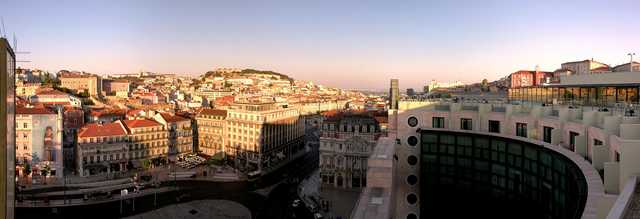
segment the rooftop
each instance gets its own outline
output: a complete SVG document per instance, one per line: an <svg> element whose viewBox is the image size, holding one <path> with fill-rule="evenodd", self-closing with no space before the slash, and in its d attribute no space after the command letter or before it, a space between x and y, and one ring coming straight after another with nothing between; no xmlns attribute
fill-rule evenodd
<svg viewBox="0 0 640 219"><path fill-rule="evenodd" d="M17 107L15 113L18 114L27 114L31 115L36 114L56 114L54 111L48 108L42 107Z"/></svg>
<svg viewBox="0 0 640 219"><path fill-rule="evenodd" d="M78 137L94 137L113 136L117 136L126 135L127 133L123 126L115 121L111 123L103 123L105 124L93 123L87 124L81 128L78 133Z"/></svg>
<svg viewBox="0 0 640 219"><path fill-rule="evenodd" d="M147 119L136 119L134 120L122 120L126 127L131 129L132 128L152 127L153 126L159 126L163 125L153 120Z"/></svg>
<svg viewBox="0 0 640 219"><path fill-rule="evenodd" d="M202 109L198 114L208 115L215 116L221 116L226 117L227 113L227 111L226 110L212 109Z"/></svg>
<svg viewBox="0 0 640 219"><path fill-rule="evenodd" d="M53 89L37 89L36 91L36 95L68 95L67 93Z"/></svg>
<svg viewBox="0 0 640 219"><path fill-rule="evenodd" d="M175 115L174 115L167 113L160 113L160 114L164 120L171 123L172 122L190 121L190 119L181 116Z"/></svg>

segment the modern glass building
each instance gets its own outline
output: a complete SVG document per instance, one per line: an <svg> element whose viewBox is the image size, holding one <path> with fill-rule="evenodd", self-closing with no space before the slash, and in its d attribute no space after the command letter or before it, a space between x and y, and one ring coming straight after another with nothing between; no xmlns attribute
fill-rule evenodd
<svg viewBox="0 0 640 219"><path fill-rule="evenodd" d="M517 87L509 89L508 96L511 101L520 101L546 103L556 103L576 105L597 106L612 106L617 103L636 104L639 102L640 72L608 72L608 73L577 75L570 75L560 76L560 82L528 87Z"/></svg>
<svg viewBox="0 0 640 219"><path fill-rule="evenodd" d="M0 123L6 121L6 125L0 125L0 145L3 149L0 149L0 174L4 179L0 181L0 215L0 219L5 218L14 218L14 206L15 166L15 90L14 86L15 80L15 55L8 42L5 38L0 38Z"/></svg>
<svg viewBox="0 0 640 219"><path fill-rule="evenodd" d="M557 102L575 105L598 106L611 106L617 103L639 103L639 90L638 86L620 85L622 86L604 86L565 86L527 87L515 88L509 89L509 99L513 101L521 101L545 103L554 103L554 99Z"/></svg>
<svg viewBox="0 0 640 219"><path fill-rule="evenodd" d="M419 183L420 191L420 211L425 216L439 218L581 218L587 196L587 183L579 167L563 155L539 145L514 139L468 133L434 130L421 130L420 167L420 182L407 179L409 183ZM408 195L407 202L417 201L418 197Z"/></svg>

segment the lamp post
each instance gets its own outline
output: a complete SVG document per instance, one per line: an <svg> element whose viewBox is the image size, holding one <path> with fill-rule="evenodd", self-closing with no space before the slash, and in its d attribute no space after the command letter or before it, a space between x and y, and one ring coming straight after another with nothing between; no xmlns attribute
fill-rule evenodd
<svg viewBox="0 0 640 219"><path fill-rule="evenodd" d="M627 55L631 56L630 57L630 64L629 62L630 66L630 72L633 72L633 56L637 54L635 53L628 53Z"/></svg>

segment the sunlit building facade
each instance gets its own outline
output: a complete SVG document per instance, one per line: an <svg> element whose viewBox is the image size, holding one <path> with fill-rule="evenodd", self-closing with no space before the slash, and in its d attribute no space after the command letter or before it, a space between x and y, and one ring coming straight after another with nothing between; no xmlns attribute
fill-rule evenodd
<svg viewBox="0 0 640 219"><path fill-rule="evenodd" d="M225 139L225 132L227 112L226 110L212 109L203 109L196 115L196 121L198 132L198 140L197 151L204 154L211 156L218 154L224 153Z"/></svg>
<svg viewBox="0 0 640 219"><path fill-rule="evenodd" d="M343 112L338 114L326 115L321 127L320 144L320 175L323 186L342 188L358 188L366 186L367 161L377 141L381 134L380 126L372 114L364 112L356 113Z"/></svg>
<svg viewBox="0 0 640 219"><path fill-rule="evenodd" d="M240 160L245 164L247 170L258 171L268 171L278 167L303 154L304 150L304 132L305 124L297 108L291 108L272 102L236 102L228 107L227 114L225 149L227 156Z"/></svg>
<svg viewBox="0 0 640 219"><path fill-rule="evenodd" d="M15 183L15 54L6 38L0 38L0 122L4 123L6 120L6 125L0 125L0 145L3 149L0 149L0 173L3 177L3 180L0 180L0 219L5 218L14 218L14 199L15 195L14 191Z"/></svg>

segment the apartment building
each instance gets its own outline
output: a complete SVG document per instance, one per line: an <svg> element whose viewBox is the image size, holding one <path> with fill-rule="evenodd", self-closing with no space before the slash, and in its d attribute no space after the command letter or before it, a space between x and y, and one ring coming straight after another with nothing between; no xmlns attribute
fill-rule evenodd
<svg viewBox="0 0 640 219"><path fill-rule="evenodd" d="M149 119L135 119L133 120L119 120L115 122L122 124L126 129L129 140L128 145L129 151L128 158L132 160L148 159L161 157L165 157L168 155L169 145L169 134L164 125L156 121Z"/></svg>
<svg viewBox="0 0 640 219"><path fill-rule="evenodd" d="M169 155L174 155L181 154L190 153L194 152L193 137L193 130L191 124L191 119L187 118L177 115L169 113L156 113L153 118L158 122L162 124L167 131L169 135Z"/></svg>
<svg viewBox="0 0 640 219"><path fill-rule="evenodd" d="M329 113L325 113L325 118L322 123L320 139L320 174L322 185L341 188L357 188L366 186L367 161L374 148L381 133L380 126L372 114L365 112L333 112Z"/></svg>
<svg viewBox="0 0 640 219"><path fill-rule="evenodd" d="M286 105L280 105L274 102L262 101L255 102L240 102L234 103L228 107L227 114L227 127L226 134L225 151L228 156L238 159L243 164L245 170L250 171L268 171L277 167L301 155L304 151L304 119L300 118L298 109L294 108L290 108Z"/></svg>
<svg viewBox="0 0 640 219"><path fill-rule="evenodd" d="M125 171L130 157L129 139L127 131L123 124L119 122L110 122L108 123L92 123L84 125L79 131L77 136L76 161L76 165L77 171L80 176L88 176L121 171Z"/></svg>
<svg viewBox="0 0 640 219"><path fill-rule="evenodd" d="M62 112L57 112L52 109L43 107L29 107L17 107L16 110L16 167L20 176L31 175L24 172L24 169L28 164L34 176L41 175L41 169L46 169L50 170L47 175L58 177L63 177L63 157L62 153L63 135L63 125Z"/></svg>
<svg viewBox="0 0 640 219"><path fill-rule="evenodd" d="M584 74L589 74L599 72L604 72L609 71L609 66L606 64L590 59L592 60L586 60L570 62L562 63L561 65L561 69L564 69L569 70L575 74L581 75Z"/></svg>
<svg viewBox="0 0 640 219"><path fill-rule="evenodd" d="M100 76L88 74L82 74L66 73L62 74L58 77L60 81L62 87L74 90L78 92L87 92L91 96L96 96L101 94L102 88L102 81Z"/></svg>
<svg viewBox="0 0 640 219"><path fill-rule="evenodd" d="M211 109L203 109L196 115L196 122L198 130L198 144L197 151L210 156L225 152L225 131L227 114L227 110Z"/></svg>

